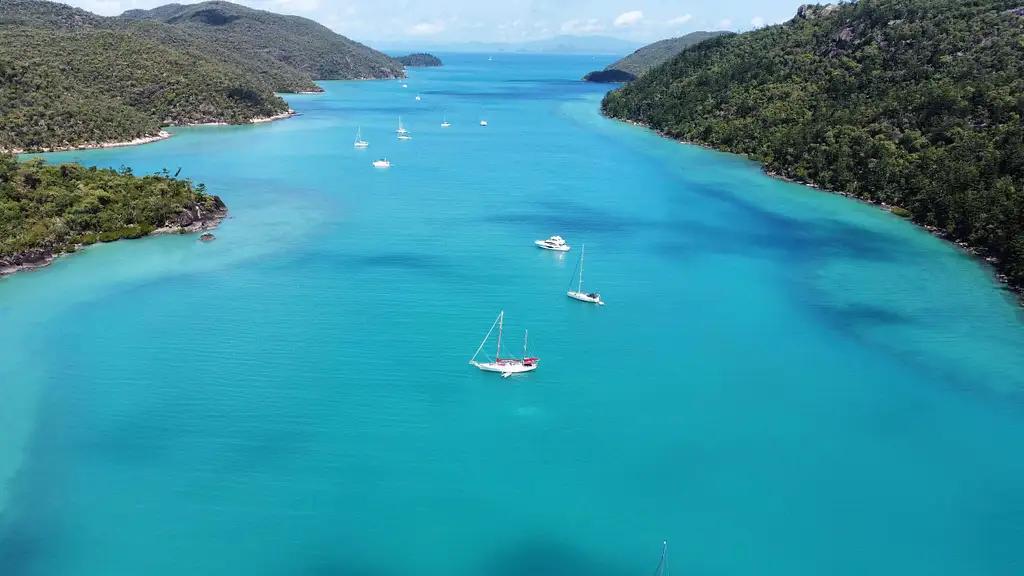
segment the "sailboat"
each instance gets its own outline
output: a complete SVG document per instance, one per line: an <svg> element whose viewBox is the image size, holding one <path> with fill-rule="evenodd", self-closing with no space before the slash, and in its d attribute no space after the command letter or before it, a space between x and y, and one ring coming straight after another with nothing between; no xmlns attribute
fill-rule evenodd
<svg viewBox="0 0 1024 576"><path fill-rule="evenodd" d="M412 138L409 134L407 129L405 129L402 123L401 117L399 117L399 123L397 131L397 138L401 140L409 140Z"/></svg>
<svg viewBox="0 0 1024 576"><path fill-rule="evenodd" d="M502 377L506 378L513 374L523 373L536 370L540 358L527 356L528 330L524 336L523 358L505 357L500 356L502 349L501 344L503 332L503 321L504 313L502 310L488 332L480 346L470 361L471 364L484 371L501 373ZM497 324L499 331L495 359L492 361L478 362L477 359L494 329Z"/></svg>
<svg viewBox="0 0 1024 576"><path fill-rule="evenodd" d="M572 292L571 288L567 293L567 296L574 299L603 306L604 302L600 298L599 292L585 293L582 290L582 280L584 257L585 249L585 245L582 245L580 257L577 265L579 272L577 290Z"/></svg>
<svg viewBox="0 0 1024 576"><path fill-rule="evenodd" d="M450 127L451 124L447 121L446 113L443 120L442 124L441 122L441 127Z"/></svg>
<svg viewBox="0 0 1024 576"><path fill-rule="evenodd" d="M357 130L357 134L355 138L354 145L355 148L365 148L369 145L367 141L362 140L361 135L361 126Z"/></svg>

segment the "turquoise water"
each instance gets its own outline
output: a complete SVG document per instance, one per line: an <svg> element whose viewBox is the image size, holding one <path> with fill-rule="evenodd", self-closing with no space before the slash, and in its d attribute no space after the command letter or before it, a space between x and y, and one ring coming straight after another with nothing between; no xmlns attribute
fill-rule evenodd
<svg viewBox="0 0 1024 576"><path fill-rule="evenodd" d="M167 168L204 182L232 208L213 244L175 235L97 246L45 269L0 281L0 573L4 576L224 575L626 575L652 572L667 539L671 571L695 575L1020 575L1024 569L1024 329L1017 309L982 266L914 227L869 206L770 179L740 158L676 144L596 114L603 88L573 81L607 62L580 57L460 55L442 69L414 71L405 90L396 82L325 83L325 95L288 97L302 117L262 126L182 129L170 140L142 147L52 155L50 159L133 167L137 174ZM525 328L542 365L536 373L504 380L466 364L499 311L505 309L510 350L516 351ZM608 306L598 309L564 297L582 243L587 243L586 287L600 290ZM535 249L532 240L562 234L575 248L564 256ZM415 139L393 138L399 114ZM357 124L371 147L352 149ZM392 169L376 171L369 162L385 155Z"/></svg>

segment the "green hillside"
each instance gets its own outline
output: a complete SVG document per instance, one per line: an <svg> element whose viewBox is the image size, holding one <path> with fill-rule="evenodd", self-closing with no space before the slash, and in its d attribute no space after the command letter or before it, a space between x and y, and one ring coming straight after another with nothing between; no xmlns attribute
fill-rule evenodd
<svg viewBox="0 0 1024 576"><path fill-rule="evenodd" d="M249 8L227 2L214 1L188 5L171 4L150 10L130 10L121 15L120 19L126 21L148 20L162 22L189 32L211 44L247 58L260 59L269 58L299 70L310 78L322 80L401 77L405 74L402 65L387 55L337 34L326 27L306 18L278 14Z"/></svg>
<svg viewBox="0 0 1024 576"><path fill-rule="evenodd" d="M688 47L713 37L729 34L728 32L712 32L698 31L679 37L661 40L645 46L606 67L603 71L591 72L583 80L603 82L617 82L630 81L650 69L667 61L681 52Z"/></svg>
<svg viewBox="0 0 1024 576"><path fill-rule="evenodd" d="M130 140L158 132L161 124L221 121L242 123L259 116L269 116L286 111L287 106L269 86L214 59L165 47L133 34L102 30L59 32L27 29L0 30L0 149L32 150Z"/></svg>
<svg viewBox="0 0 1024 576"><path fill-rule="evenodd" d="M608 116L641 122L672 137L747 155L760 161L773 173L861 198L899 207L898 211L956 241L966 242L991 258L1013 286L1024 285L1024 63L1024 11L1017 0L863 0L856 3L824 6L803 6L791 22L743 34L712 39L695 46L605 97L602 108Z"/></svg>
<svg viewBox="0 0 1024 576"><path fill-rule="evenodd" d="M311 78L391 77L405 73L401 65L387 56L345 38L309 20L250 9L220 1L189 6L169 5L149 11L131 11L123 17L107 18L61 4L39 0L0 0L0 150L34 151L129 140L157 133L161 125L215 122L241 123L286 112L288 105L273 92L319 91Z"/></svg>

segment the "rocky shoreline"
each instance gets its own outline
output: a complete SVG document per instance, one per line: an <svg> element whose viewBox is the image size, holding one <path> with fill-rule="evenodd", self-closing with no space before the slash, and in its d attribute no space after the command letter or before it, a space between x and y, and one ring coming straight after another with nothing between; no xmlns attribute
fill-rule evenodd
<svg viewBox="0 0 1024 576"><path fill-rule="evenodd" d="M160 234L180 234L201 232L215 229L228 214L228 209L219 196L213 196L217 208L211 212L204 213L202 209L198 204L184 210L162 226L153 230L146 236L152 236ZM89 246L82 244L75 244L70 252L65 247L35 248L13 255L0 257L0 279L21 271L33 270L47 266L60 257L71 254Z"/></svg>
<svg viewBox="0 0 1024 576"><path fill-rule="evenodd" d="M950 236L942 230L930 225L922 224L904 216L899 215L915 225L926 230L934 236L955 245L970 255L983 261L989 266L995 277L1004 287L1008 291L1015 295L1020 305L1024 306L1024 285L1011 284L1007 276L998 270L998 259L988 254L986 250ZM794 179L770 170L762 166L763 172L768 176L791 183L802 185L820 191L838 195L871 205L888 212L902 209L897 206L858 197L848 193L826 189L813 182L808 182ZM691 145L718 152L732 153L703 143L676 139L662 131L654 128L642 122L625 119L612 118L653 132L662 137L686 145Z"/></svg>
<svg viewBox="0 0 1024 576"><path fill-rule="evenodd" d="M0 149L0 153L7 153L17 155L32 153L48 153L113 148L148 144L171 138L173 134L161 129L157 134L141 137L127 141L81 144L83 145L57 147L53 148L42 148L37 151L30 152L23 149ZM260 124L289 118L301 114L290 108L286 112L267 117L255 117L249 120L249 124ZM207 123L194 123L177 125L173 124L170 126L184 126L188 127L205 126L229 126L228 122L211 122Z"/></svg>
<svg viewBox="0 0 1024 576"><path fill-rule="evenodd" d="M51 148L41 148L39 152L31 152L34 153L47 153L69 151L100 149L133 146L147 144L170 138L173 134L162 130L154 135L140 137L127 141L85 144L73 146L67 146ZM29 153L22 149L9 149L11 150L0 149L0 153L7 153L17 155Z"/></svg>

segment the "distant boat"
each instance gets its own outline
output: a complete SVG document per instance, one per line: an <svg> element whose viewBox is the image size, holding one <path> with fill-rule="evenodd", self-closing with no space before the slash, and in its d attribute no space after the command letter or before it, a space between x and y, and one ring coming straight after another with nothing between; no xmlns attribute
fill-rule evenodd
<svg viewBox="0 0 1024 576"><path fill-rule="evenodd" d="M558 251L569 251L570 247L564 240L562 237L556 235L544 240L536 240L535 243L538 247L549 250Z"/></svg>
<svg viewBox="0 0 1024 576"><path fill-rule="evenodd" d="M492 59L489 55L488 60L488 61L492 61Z"/></svg>
<svg viewBox="0 0 1024 576"><path fill-rule="evenodd" d="M381 159L377 160L372 163L374 167L383 168L389 168L392 164L386 159Z"/></svg>
<svg viewBox="0 0 1024 576"><path fill-rule="evenodd" d="M480 121L480 126L484 127L488 126L488 125L487 121L483 120Z"/></svg>
<svg viewBox="0 0 1024 576"><path fill-rule="evenodd" d="M406 83L405 85L403 82L402 87L402 88L406 88L408 87Z"/></svg>
<svg viewBox="0 0 1024 576"><path fill-rule="evenodd" d="M524 336L524 345L523 358L505 357L501 356L502 349L501 344L503 329L503 320L504 312L502 311L492 325L490 330L471 360L470 363L482 371L495 372L501 373L502 377L506 378L513 374L529 372L538 368L539 358L535 357L528 357L527 352L528 330ZM495 360L491 361L481 362L476 361L496 325L499 329Z"/></svg>
<svg viewBox="0 0 1024 576"><path fill-rule="evenodd" d="M355 138L354 145L355 148L366 148L368 145L368 141L362 140L361 135L361 127L357 127L357 134Z"/></svg>
<svg viewBox="0 0 1024 576"><path fill-rule="evenodd" d="M600 298L599 292L585 293L582 290L582 280L585 246L582 244L580 257L577 266L579 270L578 283L576 291L568 290L567 296L574 299L603 306L604 302Z"/></svg>
<svg viewBox="0 0 1024 576"><path fill-rule="evenodd" d="M400 134L404 134L408 132L409 131L404 128L401 117L399 117L398 122L398 126L397 133Z"/></svg>
<svg viewBox="0 0 1024 576"><path fill-rule="evenodd" d="M419 101L420 99L421 101L421 98L419 94L417 94L415 98L415 100Z"/></svg>
<svg viewBox="0 0 1024 576"><path fill-rule="evenodd" d="M451 124L447 121L446 115L445 114L442 124L441 122L441 127L450 127Z"/></svg>

